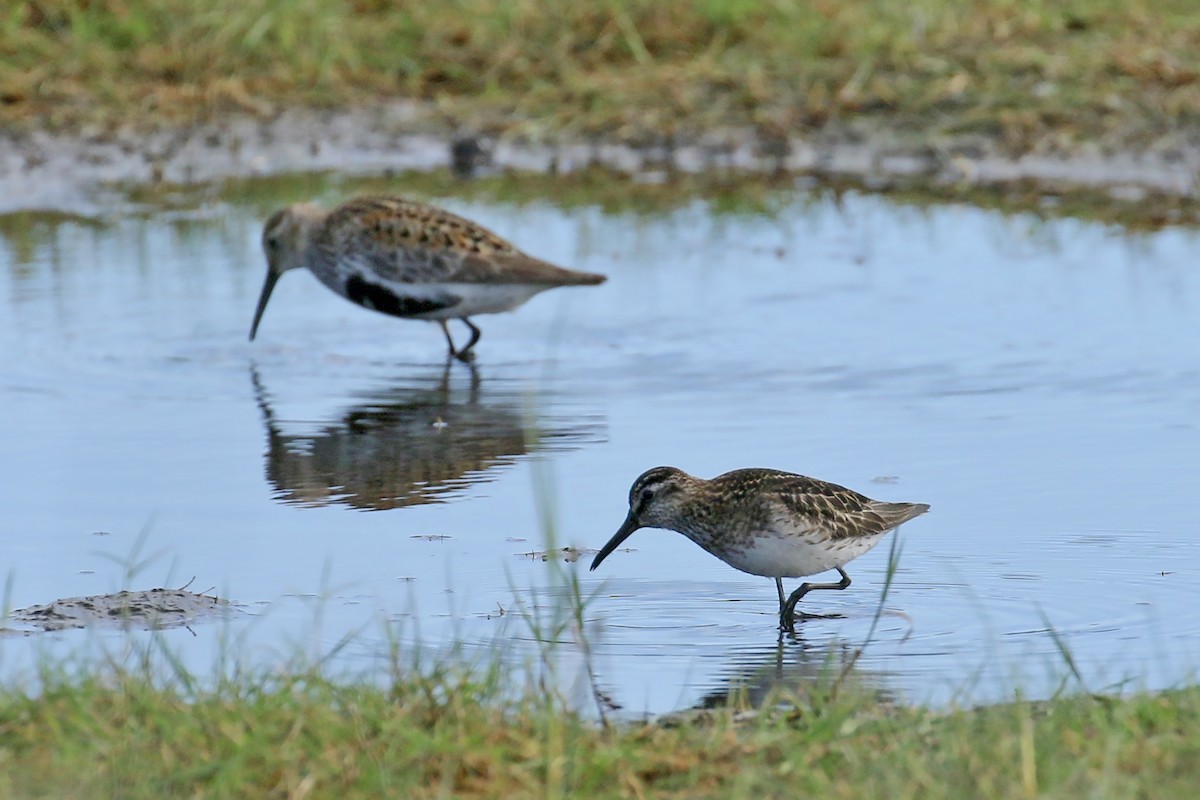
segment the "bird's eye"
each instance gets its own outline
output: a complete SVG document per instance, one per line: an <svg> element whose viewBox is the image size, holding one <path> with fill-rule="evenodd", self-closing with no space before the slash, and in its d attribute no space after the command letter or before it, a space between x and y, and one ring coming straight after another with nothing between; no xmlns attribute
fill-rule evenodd
<svg viewBox="0 0 1200 800"><path fill-rule="evenodd" d="M644 505L650 501L653 497L655 493L652 488L646 488L642 490L640 497L640 504Z"/></svg>
<svg viewBox="0 0 1200 800"><path fill-rule="evenodd" d="M267 247L270 251L274 252L278 250L280 245L279 239L275 237L269 237L266 242Z"/></svg>

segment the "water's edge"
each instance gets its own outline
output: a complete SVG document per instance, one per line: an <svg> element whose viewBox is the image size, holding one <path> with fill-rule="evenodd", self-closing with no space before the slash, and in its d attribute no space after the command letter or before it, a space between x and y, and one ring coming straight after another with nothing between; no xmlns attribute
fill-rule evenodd
<svg viewBox="0 0 1200 800"><path fill-rule="evenodd" d="M999 187L1033 183L1049 191L1095 192L1120 203L1135 204L1150 196L1193 199L1200 194L1200 143L1178 139L1150 143L1116 153L1085 145L1077 151L1011 154L987 137L902 134L886 129L831 125L815 133L769 138L747 129L713 130L699 138L645 143L561 139L544 142L510 139L493 140L435 121L426 105L400 101L374 109L327 111L291 110L268 120L242 115L173 129L0 133L0 213L37 209L87 213L86 189L112 182L184 183L300 171L338 170L350 174L455 166L468 173L482 162L495 169L553 173L600 166L643 180L661 180L665 175L730 171L754 175L785 173L857 178L885 187L900 182L959 191L966 187Z"/></svg>

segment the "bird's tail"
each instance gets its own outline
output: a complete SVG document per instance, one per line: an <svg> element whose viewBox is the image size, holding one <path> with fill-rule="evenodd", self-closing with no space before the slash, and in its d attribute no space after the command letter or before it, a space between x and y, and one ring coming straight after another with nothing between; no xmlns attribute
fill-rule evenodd
<svg viewBox="0 0 1200 800"><path fill-rule="evenodd" d="M597 285L606 281L607 277L604 275L572 270L566 270L570 275L569 283L573 285Z"/></svg>

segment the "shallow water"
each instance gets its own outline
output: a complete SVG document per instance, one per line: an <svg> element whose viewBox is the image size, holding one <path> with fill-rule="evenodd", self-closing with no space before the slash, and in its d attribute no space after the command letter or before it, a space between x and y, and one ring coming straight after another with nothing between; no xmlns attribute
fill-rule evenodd
<svg viewBox="0 0 1200 800"><path fill-rule="evenodd" d="M246 612L224 622L156 633L199 671L230 648L251 659L333 651L366 671L390 645L504 647L515 664L537 652L527 615L551 621L567 590L538 553L556 547L599 548L623 520L629 482L650 465L673 464L705 477L742 466L773 466L843 483L880 499L928 502L933 510L900 530L900 565L871 642L851 668L863 681L907 702L989 701L1020 689L1037 697L1074 685L1059 647L1068 648L1088 690L1167 686L1193 679L1200 660L1200 548L1192 508L1200 471L1197 235L1184 230L1128 235L1115 228L946 206L923 210L870 196L779 191L765 210L721 212L702 200L648 214L438 199L546 259L611 276L605 286L546 292L512 315L482 317L477 369L446 363L437 326L371 315L333 296L305 273L282 279L254 343L245 340L264 268L257 235L272 206L299 198L294 187L233 202L204 186L151 205L106 195L95 217L7 217L0 252L0 402L4 406L2 545L11 608L133 587L210 586ZM589 556L559 565L579 576L597 682L629 714L708 704L737 686L803 685L831 667L843 668L868 634L887 574L889 541L850 565L851 589L808 596L805 608L842 616L803 623L796 637L778 637L773 583L734 571L675 533L643 529L592 574ZM93 647L108 634L70 632L0 641L0 670L19 676L41 652ZM586 661L566 629L558 657L565 684L577 683ZM308 178L302 198L344 199L358 184Z"/></svg>

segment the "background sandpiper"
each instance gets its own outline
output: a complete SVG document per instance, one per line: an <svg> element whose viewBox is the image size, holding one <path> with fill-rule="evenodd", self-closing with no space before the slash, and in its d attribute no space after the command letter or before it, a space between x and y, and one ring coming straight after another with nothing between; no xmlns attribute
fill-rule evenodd
<svg viewBox="0 0 1200 800"><path fill-rule="evenodd" d="M328 212L313 204L296 204L275 212L266 222L261 240L269 266L249 335L253 340L273 288L283 272L300 267L307 268L332 291L365 308L398 317L439 322L446 337L450 355L468 361L481 332L468 317L512 310L542 291L560 286L601 284L606 278L602 275L564 269L524 253L504 239L473 222L439 208L394 197L380 196L356 198ZM472 333L467 345L456 349L446 323L451 318L461 319Z"/></svg>

